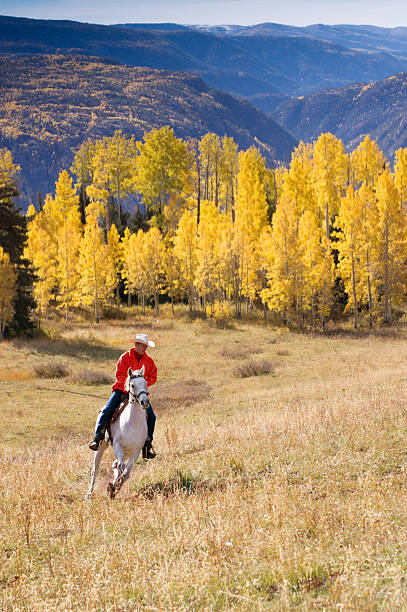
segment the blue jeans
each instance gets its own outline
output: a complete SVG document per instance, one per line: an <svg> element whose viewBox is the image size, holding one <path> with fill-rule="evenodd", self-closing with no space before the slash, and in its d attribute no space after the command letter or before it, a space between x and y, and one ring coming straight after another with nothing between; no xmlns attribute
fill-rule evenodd
<svg viewBox="0 0 407 612"><path fill-rule="evenodd" d="M115 411L119 406L121 402L128 398L129 395L119 390L114 390L110 398L100 412L96 423L96 427L94 437L97 438L101 437L103 432L105 429L109 420L113 415ZM150 401L148 407L146 410L148 434L148 438L152 441L155 427L156 417L154 413Z"/></svg>

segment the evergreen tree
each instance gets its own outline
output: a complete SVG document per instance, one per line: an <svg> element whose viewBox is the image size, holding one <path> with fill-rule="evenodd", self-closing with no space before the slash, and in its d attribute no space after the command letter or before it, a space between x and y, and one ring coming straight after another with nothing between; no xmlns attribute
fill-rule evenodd
<svg viewBox="0 0 407 612"><path fill-rule="evenodd" d="M3 148L0 152L0 245L8 255L17 275L16 286L16 292L14 298L14 315L5 328L5 334L30 334L34 327L31 317L32 310L36 306L32 295L33 290L34 272L30 263L23 255L27 234L26 217L15 207L14 200L19 194L15 177L20 168L13 163L11 153Z"/></svg>
<svg viewBox="0 0 407 612"><path fill-rule="evenodd" d="M0 246L0 341L3 340L6 325L12 318L14 314L14 300L16 292L16 284L17 276L11 263L9 255Z"/></svg>

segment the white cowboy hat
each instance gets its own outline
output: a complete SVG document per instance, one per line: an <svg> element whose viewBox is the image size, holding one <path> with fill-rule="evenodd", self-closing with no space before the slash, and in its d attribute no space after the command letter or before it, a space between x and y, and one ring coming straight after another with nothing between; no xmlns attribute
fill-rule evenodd
<svg viewBox="0 0 407 612"><path fill-rule="evenodd" d="M155 343L151 340L149 340L149 338L147 334L138 333L135 338L131 339L132 342L138 343L138 342L146 345L150 347L155 347Z"/></svg>

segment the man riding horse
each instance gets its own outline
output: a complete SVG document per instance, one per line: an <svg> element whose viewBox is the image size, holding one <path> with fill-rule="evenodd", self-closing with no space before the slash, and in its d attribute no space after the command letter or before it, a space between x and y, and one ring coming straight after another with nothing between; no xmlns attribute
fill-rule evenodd
<svg viewBox="0 0 407 612"><path fill-rule="evenodd" d="M154 384L157 379L157 369L153 360L146 352L147 347L154 347L155 343L149 339L147 334L138 333L132 342L136 342L134 348L121 355L118 361L116 368L115 382L112 388L113 392L107 403L100 412L96 423L96 427L94 437L89 446L91 450L95 451L98 449L100 441L104 439L106 427L121 402L128 399L128 394L125 388L126 379L128 374L128 369L139 370L144 366L144 376L148 387ZM146 412L147 419L148 435L143 450L143 457L147 459L151 459L155 457L155 453L152 447L153 436L156 418L150 402Z"/></svg>

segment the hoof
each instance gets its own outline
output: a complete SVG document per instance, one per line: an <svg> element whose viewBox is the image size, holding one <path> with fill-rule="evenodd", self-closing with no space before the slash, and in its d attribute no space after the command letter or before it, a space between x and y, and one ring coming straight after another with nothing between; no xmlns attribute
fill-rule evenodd
<svg viewBox="0 0 407 612"><path fill-rule="evenodd" d="M114 499L115 497L115 488L112 482L109 482L107 487L107 491L110 498L110 499Z"/></svg>

